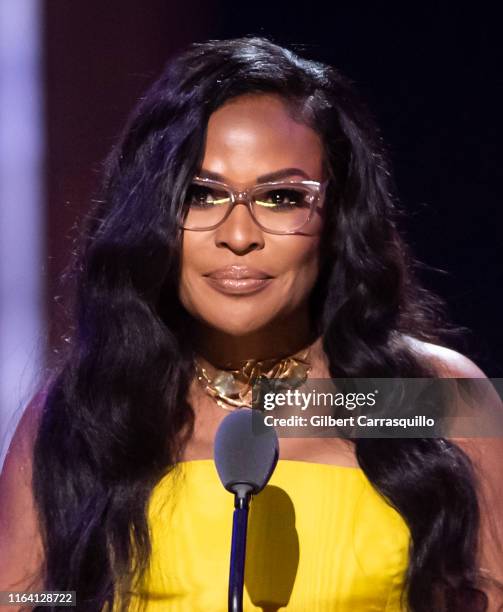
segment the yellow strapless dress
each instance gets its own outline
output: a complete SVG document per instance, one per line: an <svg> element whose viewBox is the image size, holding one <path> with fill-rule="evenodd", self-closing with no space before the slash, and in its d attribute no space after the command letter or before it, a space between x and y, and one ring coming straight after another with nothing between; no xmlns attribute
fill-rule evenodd
<svg viewBox="0 0 503 612"><path fill-rule="evenodd" d="M271 612L283 608L292 612L396 612L406 610L399 603L407 566L410 533L403 519L372 487L361 469L291 460L280 460L267 487L253 498L250 506L243 605L245 612L260 610ZM129 611L226 612L233 505L233 496L222 487L212 459L182 462L154 487L149 505L149 521L153 551L149 570L142 581L136 585Z"/></svg>

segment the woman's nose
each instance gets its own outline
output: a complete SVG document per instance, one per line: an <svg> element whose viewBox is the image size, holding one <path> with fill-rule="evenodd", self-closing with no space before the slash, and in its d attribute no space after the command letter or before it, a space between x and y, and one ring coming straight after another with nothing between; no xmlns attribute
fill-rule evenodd
<svg viewBox="0 0 503 612"><path fill-rule="evenodd" d="M229 248L236 253L243 254L249 251L264 248L264 234L260 227L256 224L251 215L249 208L245 202L237 202L229 216L215 231L215 243L217 247Z"/></svg>

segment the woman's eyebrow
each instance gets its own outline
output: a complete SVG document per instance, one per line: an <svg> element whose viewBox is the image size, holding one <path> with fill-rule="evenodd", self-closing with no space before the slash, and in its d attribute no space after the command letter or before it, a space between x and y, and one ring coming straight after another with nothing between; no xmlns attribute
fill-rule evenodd
<svg viewBox="0 0 503 612"><path fill-rule="evenodd" d="M307 180L311 180L308 174L300 168L291 167L289 168L285 168L269 173L257 177L257 183L268 182L283 179L281 178L286 178L292 175L299 175L303 177ZM220 182L227 183L228 181L224 176L218 173L207 170L201 169L198 175L202 178L206 178Z"/></svg>
<svg viewBox="0 0 503 612"><path fill-rule="evenodd" d="M306 172L299 168L294 168L286 168L257 177L257 182L267 182L281 179L293 175L299 175L303 176L306 180L310 180L309 176Z"/></svg>

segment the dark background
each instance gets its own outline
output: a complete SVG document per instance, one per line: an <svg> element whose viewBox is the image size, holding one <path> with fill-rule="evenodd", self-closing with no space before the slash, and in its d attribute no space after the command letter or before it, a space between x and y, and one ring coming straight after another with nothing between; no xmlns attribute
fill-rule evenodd
<svg viewBox="0 0 503 612"><path fill-rule="evenodd" d="M488 376L502 376L503 332L500 323L503 251L500 227L503 216L500 184L502 83L500 19L480 7L405 5L400 10L381 3L367 6L349 2L324 5L307 1L301 5L279 2L184 1L92 0L43 0L47 135L46 179L47 197L47 305L52 323L50 341L55 346L61 334L57 279L68 261L77 222L81 219L97 186L101 164L131 108L171 55L191 42L249 34L266 35L310 58L331 63L351 78L374 112L390 151L401 203L408 213L408 237L417 258L429 266L422 273L423 282L446 300L451 321L472 331L450 344L476 361Z"/></svg>

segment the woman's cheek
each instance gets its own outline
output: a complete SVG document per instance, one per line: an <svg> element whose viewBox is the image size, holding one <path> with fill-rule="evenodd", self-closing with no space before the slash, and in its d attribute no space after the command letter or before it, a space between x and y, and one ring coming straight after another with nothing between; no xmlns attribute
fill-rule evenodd
<svg viewBox="0 0 503 612"><path fill-rule="evenodd" d="M198 294L202 290L197 288L197 277L196 279L195 274L185 267L182 270L179 287L179 299L184 308L190 313L194 315L198 310L197 306L198 298Z"/></svg>
<svg viewBox="0 0 503 612"><path fill-rule="evenodd" d="M301 300L307 298L317 279L319 272L319 257L317 244L314 242L310 249L304 255L295 268L295 277L292 289L296 294L300 294L299 296Z"/></svg>

